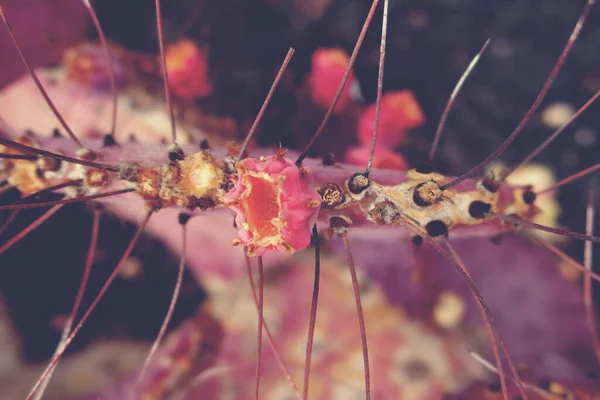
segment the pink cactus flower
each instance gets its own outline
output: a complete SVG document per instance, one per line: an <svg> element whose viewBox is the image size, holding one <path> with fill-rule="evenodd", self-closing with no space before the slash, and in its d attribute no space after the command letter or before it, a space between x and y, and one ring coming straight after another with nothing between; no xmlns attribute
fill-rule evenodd
<svg viewBox="0 0 600 400"><path fill-rule="evenodd" d="M403 144L406 139L406 132L417 127L422 125L425 121L425 116L420 106L413 93L409 90L403 90L386 93L382 96L378 135L378 144L389 147L394 147ZM370 147L374 128L375 112L375 103L373 103L360 115L358 126L358 139L360 143Z"/></svg>
<svg viewBox="0 0 600 400"><path fill-rule="evenodd" d="M309 83L311 98L316 104L325 109L329 107L337 91L345 71L349 63L349 57L343 50L336 48L328 49L322 48L316 50L312 56L312 70L309 79ZM334 110L335 114L341 112L350 103L351 99L350 88L354 84L355 78L352 72L351 72L340 98Z"/></svg>
<svg viewBox="0 0 600 400"><path fill-rule="evenodd" d="M226 204L237 213L236 222L238 229L238 239L233 243L247 246L249 256L259 256L268 251L284 251L291 253L304 249L310 244L311 227L315 223L321 202L321 196L314 190L312 173L304 168L299 168L290 160L284 157L284 152L280 152L274 156L259 159L247 158L237 164L238 177L235 186L225 197Z"/></svg>

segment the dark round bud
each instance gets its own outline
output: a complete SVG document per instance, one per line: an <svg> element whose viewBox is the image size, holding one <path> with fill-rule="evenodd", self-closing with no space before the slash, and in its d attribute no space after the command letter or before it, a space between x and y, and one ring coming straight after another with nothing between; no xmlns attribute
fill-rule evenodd
<svg viewBox="0 0 600 400"><path fill-rule="evenodd" d="M495 245L500 245L502 242L502 234L497 234L499 235L492 236L490 239L491 243L493 243Z"/></svg>
<svg viewBox="0 0 600 400"><path fill-rule="evenodd" d="M348 188L350 192L354 194L358 194L362 193L366 189L367 189L370 184L369 178L365 174L361 173L355 173L348 181Z"/></svg>
<svg viewBox="0 0 600 400"><path fill-rule="evenodd" d="M523 192L523 201L527 204L531 204L535 201L537 196L536 193L530 190Z"/></svg>
<svg viewBox="0 0 600 400"><path fill-rule="evenodd" d="M490 392L496 393L500 391L502 389L501 384L500 382L493 382L489 384L488 385L487 387Z"/></svg>
<svg viewBox="0 0 600 400"><path fill-rule="evenodd" d="M103 147L107 147L116 146L117 144L117 143L113 135L111 134L106 134L103 139Z"/></svg>
<svg viewBox="0 0 600 400"><path fill-rule="evenodd" d="M545 378L541 378L537 383L537 386L545 391L549 391L552 383L549 379Z"/></svg>
<svg viewBox="0 0 600 400"><path fill-rule="evenodd" d="M491 178L484 178L482 181L482 186L487 190L492 193L496 193L498 191L500 187L500 183Z"/></svg>
<svg viewBox="0 0 600 400"><path fill-rule="evenodd" d="M586 377L589 379L594 379L592 380L598 379L599 375L600 374L596 371L590 371L586 372Z"/></svg>
<svg viewBox="0 0 600 400"><path fill-rule="evenodd" d="M180 225L184 225L187 224L187 223L191 217L189 214L183 213L179 213L178 220L178 221Z"/></svg>
<svg viewBox="0 0 600 400"><path fill-rule="evenodd" d="M323 158L322 163L325 166L330 166L335 165L336 161L335 156L333 153L329 153Z"/></svg>
<svg viewBox="0 0 600 400"><path fill-rule="evenodd" d="M448 234L448 230L447 226L441 221L439 220L435 220L430 222L426 225L426 230L429 236L433 237L442 236L447 236Z"/></svg>
<svg viewBox="0 0 600 400"><path fill-rule="evenodd" d="M413 200L418 206L425 207L433 204L438 202L442 195L442 191L439 185L435 181L431 180L432 181L423 182L416 186L413 192Z"/></svg>
<svg viewBox="0 0 600 400"><path fill-rule="evenodd" d="M471 202L469 206L469 213L471 217L478 219L482 219L486 217L489 213L491 210L491 205L487 203L476 200L476 201Z"/></svg>
<svg viewBox="0 0 600 400"><path fill-rule="evenodd" d="M173 148L175 149L169 151L168 156L169 160L173 162L177 161L185 159L184 158L184 154L181 148L177 147Z"/></svg>
<svg viewBox="0 0 600 400"><path fill-rule="evenodd" d="M423 163L421 164L415 168L416 172L423 174L429 174L433 172L433 169L431 165L427 163Z"/></svg>

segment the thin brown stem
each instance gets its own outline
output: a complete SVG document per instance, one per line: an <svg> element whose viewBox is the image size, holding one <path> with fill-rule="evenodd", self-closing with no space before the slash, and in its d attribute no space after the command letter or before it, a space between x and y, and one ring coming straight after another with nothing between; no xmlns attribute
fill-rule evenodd
<svg viewBox="0 0 600 400"><path fill-rule="evenodd" d="M435 156L446 120L459 93L466 80L478 62L481 56L488 46L492 39L488 39L480 50L472 60L460 78L457 84L453 90L443 112L437 127L433 142L429 154L429 162L431 163Z"/></svg>
<svg viewBox="0 0 600 400"><path fill-rule="evenodd" d="M365 388L366 400L371 400L371 385L368 349L366 330L359 287L356 270L351 251L348 238L347 231L342 231L340 234L343 240L348 265L351 276L358 317L362 348L365 379Z"/></svg>
<svg viewBox="0 0 600 400"><path fill-rule="evenodd" d="M538 155L551 143L567 128L584 112L600 97L600 90L598 90L592 97L563 124L555 131L539 146L522 161L518 165L511 169L503 173L500 179L502 181L506 180L508 177L528 163L532 160Z"/></svg>
<svg viewBox="0 0 600 400"><path fill-rule="evenodd" d="M553 185L536 192L537 196L557 189L562 186L572 182L583 177L600 169L600 162L588 168L570 176L561 180Z"/></svg>
<svg viewBox="0 0 600 400"><path fill-rule="evenodd" d="M40 149L22 144L2 137L0 137L0 144L1 144L19 151L26 153L30 153L37 154L51 158L67 162L114 172L119 172L119 168L111 166L74 158Z"/></svg>
<svg viewBox="0 0 600 400"><path fill-rule="evenodd" d="M0 196L6 192L14 188L16 188L15 187L7 183L4 183L6 184L0 185Z"/></svg>
<svg viewBox="0 0 600 400"><path fill-rule="evenodd" d="M293 380L291 374L282 359L279 350L278 350L268 325L263 317L263 325L267 340L275 356L277 362L284 373L285 377L289 381L296 396L300 400L302 400L302 398L296 384ZM252 277L252 270L250 257L246 256L246 263L247 269L250 285L251 291L255 305L258 312L259 308L259 302L257 293L253 278Z"/></svg>
<svg viewBox="0 0 600 400"><path fill-rule="evenodd" d="M598 333L597 322L592 294L592 278L590 274L592 270L593 252L593 243L586 240L584 248L584 266L587 271L584 275L583 289L584 293L584 302L586 314L586 320L592 341L597 361L600 365L600 339ZM590 190L587 207L586 208L586 235L592 235L594 230L595 204L595 196L593 190Z"/></svg>
<svg viewBox="0 0 600 400"><path fill-rule="evenodd" d="M155 210L150 210L142 222L115 268L82 318L65 341L63 347L59 353L54 356L28 395L26 399L31 400L43 381L51 370L58 362L68 347L89 317L112 283L117 276L121 268L124 264L133 250L134 247L148 223L154 211Z"/></svg>
<svg viewBox="0 0 600 400"><path fill-rule="evenodd" d="M235 161L238 162L243 158L243 155L247 148L261 120L272 97L295 51L293 48L289 48L289 49L283 62L271 86L266 98L261 107L247 135L245 140L240 148L239 153Z"/></svg>
<svg viewBox="0 0 600 400"><path fill-rule="evenodd" d="M307 157L310 150L323 131L333 112L341 95L347 81L349 77L361 46L378 4L380 0L373 0L372 4L356 43L345 71L337 91L331 104L323 120L317 129L317 130L301 154L296 161L296 165L301 165L302 161Z"/></svg>
<svg viewBox="0 0 600 400"><path fill-rule="evenodd" d="M136 188L129 188L113 191L100 193L92 195L60 200L44 202L35 203L17 204L6 205L0 206L0 210L15 210L35 208L57 205L60 205L74 203L83 202L96 199L110 197L122 194L136 191Z"/></svg>
<svg viewBox="0 0 600 400"><path fill-rule="evenodd" d="M549 243L533 231L528 229L524 231L526 234L549 251L584 274L588 274L591 277L598 282L600 282L600 276L597 274L586 269L586 267L572 258L562 251L555 246Z"/></svg>
<svg viewBox="0 0 600 400"><path fill-rule="evenodd" d="M163 341L169 324L173 315L181 289L183 279L185 263L185 257L187 253L187 235L186 224L189 218L184 218L183 220L180 218L182 230L182 247L178 269L178 272L175 285L170 303L167 312L159 330L159 332L148 354L139 375L138 385L143 379L153 357Z"/></svg>
<svg viewBox="0 0 600 400"><path fill-rule="evenodd" d="M0 17L3 21L20 57L41 94L50 108L70 137L80 148L85 148L68 125L50 98L33 69L27 60L24 54L11 26L8 21L4 12L2 4L0 2Z"/></svg>
<svg viewBox="0 0 600 400"><path fill-rule="evenodd" d="M43 194L52 192L63 188L75 186L79 186L84 182L81 178L76 180L72 180L48 187L33 193L11 204L13 205L22 204L27 204L26 202L29 200L33 200Z"/></svg>
<svg viewBox="0 0 600 400"><path fill-rule="evenodd" d="M383 88L384 69L387 34L388 11L389 7L389 0L384 0L383 7L382 32L381 34L379 63L377 85L377 89L375 109L375 115L372 140L370 154L365 174L367 176L369 175L372 167L378 133L381 107L381 103Z"/></svg>
<svg viewBox="0 0 600 400"><path fill-rule="evenodd" d="M32 155L16 154L6 154L2 153L1 155L0 153L0 159L6 159L21 160L25 160L34 161L38 159L40 157Z"/></svg>
<svg viewBox="0 0 600 400"><path fill-rule="evenodd" d="M534 102L522 120L506 140L489 156L479 164L466 173L441 187L444 190L455 186L467 179L474 176L480 172L503 152L517 137L525 128L541 104L550 89L567 58L583 27L585 21L595 3L595 0L588 0L571 34L556 63Z"/></svg>
<svg viewBox="0 0 600 400"><path fill-rule="evenodd" d="M549 397L559 400L565 400L565 396L563 395L553 393L549 391L544 390L530 383L525 382L521 381L523 388L540 395L544 398ZM487 369L492 372L499 375L499 372L497 368L487 360L480 355L474 352L469 350L469 354L474 360L478 362L482 365ZM510 376L507 376L507 379L516 384L516 382L514 378Z"/></svg>
<svg viewBox="0 0 600 400"><path fill-rule="evenodd" d="M104 51L108 69L110 83L111 85L111 93L113 98L112 107L112 114L110 135L114 137L116 129L118 102L118 94L117 92L115 74L112 59L106 38L97 16L89 0L82 0L89 13L99 37Z"/></svg>
<svg viewBox="0 0 600 400"><path fill-rule="evenodd" d="M564 230L563 229L550 227L527 221L515 216L506 216L499 214L494 214L492 215L506 222L522 226L533 229L547 232L567 237L588 241L595 243L600 243L600 237Z"/></svg>
<svg viewBox="0 0 600 400"><path fill-rule="evenodd" d="M257 355L255 371L255 388L254 399L258 400L259 396L260 382L260 376L262 353L262 338L263 328L264 306L264 272L262 256L258 256L258 305L258 327L257 350Z"/></svg>
<svg viewBox="0 0 600 400"><path fill-rule="evenodd" d="M16 235L9 240L4 245L0 246L0 254L2 254L9 249L14 245L39 226L47 220L63 206L59 204L60 205L56 205L47 211L35 220L29 225Z"/></svg>
<svg viewBox="0 0 600 400"><path fill-rule="evenodd" d="M93 213L92 231L90 244L87 255L83 274L76 296L71 312L62 331L61 337L53 356L55 356L61 352L65 342L71 330L74 321L79 309L89 278L95 255L99 231L99 227L101 211L99 209L95 209ZM34 400L40 400L45 392L46 388L50 381L56 366L53 367L47 375L37 392Z"/></svg>
<svg viewBox="0 0 600 400"><path fill-rule="evenodd" d="M488 306L477 286L471 278L466 270L462 268L460 263L432 237L423 229L411 223L411 221L402 217L399 222L413 230L417 234L425 239L461 276L467 284L471 292L484 311L487 319L497 337L499 343L504 352L510 357L504 339ZM510 368L523 399L526 400L527 397L522 384L519 372L513 363L509 363ZM506 392L504 394L506 399Z"/></svg>
<svg viewBox="0 0 600 400"><path fill-rule="evenodd" d="M506 382L506 377L499 349L496 340L496 336L493 327L489 321L485 308L478 302L478 306L484 320L492 348L495 360L504 398L508 400L508 390ZM448 238L444 238L443 241L450 254L452 255L459 266L470 279L472 278L462 259ZM505 354L508 354L507 350Z"/></svg>
<svg viewBox="0 0 600 400"><path fill-rule="evenodd" d="M319 293L320 279L320 253L318 232L316 224L313 227L313 239L315 247L315 271L311 306L307 339L307 340L304 375L303 400L307 400L308 398L310 373L315 326Z"/></svg>
<svg viewBox="0 0 600 400"><path fill-rule="evenodd" d="M171 97L166 60L162 19L161 4L161 0L155 0L156 14L157 28L161 62L165 93L166 102L170 117L172 141L173 145L177 145L177 139L175 115Z"/></svg>
<svg viewBox="0 0 600 400"><path fill-rule="evenodd" d="M10 225L15 219L18 215L19 214L19 210L13 210L8 217L3 223L0 227L0 234L4 233L4 232Z"/></svg>
<svg viewBox="0 0 600 400"><path fill-rule="evenodd" d="M30 200L38 197L42 194L54 191L63 188L71 186L77 186L81 184L84 180L73 180L49 187L41 190L37 192L31 194L13 203L14 204L21 204L28 200ZM18 215L20 210L17 209L12 212L4 223L0 227L0 235L7 229L10 224Z"/></svg>

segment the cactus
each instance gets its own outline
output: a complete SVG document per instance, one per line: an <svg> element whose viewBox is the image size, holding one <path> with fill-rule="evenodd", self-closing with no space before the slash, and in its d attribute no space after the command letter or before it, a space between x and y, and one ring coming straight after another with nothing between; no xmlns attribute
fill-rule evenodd
<svg viewBox="0 0 600 400"><path fill-rule="evenodd" d="M0 95L22 111L5 115L2 171L10 187L17 188L23 197L17 204L2 203L0 209L18 213L27 208L89 201L103 204L111 215L141 224L100 294L123 272L135 244L146 231L179 254L197 281L205 287L210 297L195 315L175 329L139 370L100 396L108 398L215 398L264 396L271 399L299 395L302 388L310 398L350 398L364 394L378 398L439 398L448 393L466 390L469 396L535 392L529 382L543 376L574 384L571 392L596 390L580 383L595 364L585 319L583 299L577 285L556 272L556 260L511 231L539 229L596 242L590 231L585 236L532 222L543 190L503 181L514 169L491 178L476 174L503 150L460 177L445 176L425 166L402 172L377 167L402 167L405 160L395 152L366 143L365 125L381 123L381 143L393 146L404 142L408 129L415 128L425 120L412 99L397 119L384 96L378 95L382 116L370 106L363 112L356 140L364 151L353 158L371 160L367 170L328 158L311 158L308 151L323 131L319 129L308 146L288 151L258 147L251 140L254 126L241 148L210 132L192 132L188 123L199 110L186 94L179 100L162 100L155 81L161 75L170 80L158 13L161 54L158 60L125 51L111 72L97 52L82 61L98 62L91 75L36 70L53 103L65 104L77 93L81 107L75 120L62 125L71 138L54 136L55 115L39 115L33 122L22 112L37 89L27 76L7 87ZM477 382L485 377L484 361L476 362L464 348L477 344L474 354L487 353L486 337L476 310L484 312L496 359L511 352L510 373L498 362L500 383L481 390ZM118 122L128 116L141 119L145 111L121 105L124 100L141 102L159 123L139 126L133 141ZM57 362L81 328L81 321L64 339L29 397L45 386ZM345 103L328 111L345 120L365 105L340 89ZM237 284L244 276L246 263L251 276L259 270L258 293L241 293ZM313 267L323 267L317 317L316 295L310 296ZM305 350L307 325L314 342L310 380ZM32 224L0 247L2 254L34 230ZM263 322L270 345L280 350L274 354L260 349ZM120 118L111 122L108 111L118 90ZM593 2L589 1L564 52L568 52ZM40 202L31 198L44 192L58 192L62 199ZM113 92L83 88L82 81L103 90L110 81ZM259 336L257 340L253 311L259 305ZM524 363L534 372L517 374L515 365ZM199 97L211 96L220 86L210 85ZM345 252L351 276L339 266ZM353 301L357 303L360 331L356 326ZM549 302L546 289L562 295ZM175 108L184 120L178 125L173 117ZM316 260L306 251L312 239ZM33 224L43 224L52 214L47 213ZM562 63L558 62L548 82L552 82ZM23 135L23 130L35 121L32 133ZM298 99L311 103L316 95L304 96ZM527 121L527 117L510 138L516 137ZM178 298L181 281L179 277L173 300ZM258 257L257 266L251 266L248 257ZM154 132L162 121L167 132ZM231 242L245 246L245 251L231 247ZM181 229L188 245L181 248ZM320 85L309 79L313 92ZM566 259L582 271L586 267ZM586 272L586 279L600 278ZM113 79L120 73L129 79ZM85 322L93 307L84 312ZM244 300L234 302L237 292ZM237 227L231 226L235 212ZM559 250L548 247L564 259ZM400 127L389 125L400 120Z"/></svg>

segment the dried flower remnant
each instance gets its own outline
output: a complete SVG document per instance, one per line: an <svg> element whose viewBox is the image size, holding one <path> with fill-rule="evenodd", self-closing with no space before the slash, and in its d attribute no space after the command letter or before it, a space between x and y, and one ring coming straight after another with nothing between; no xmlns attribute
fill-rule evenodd
<svg viewBox="0 0 600 400"><path fill-rule="evenodd" d="M274 156L265 157L260 159L248 158L236 164L238 175L234 188L225 197L225 203L236 212L236 223L239 229L237 244L242 244L248 247L248 256L259 256L268 251L284 251L291 253L304 249L310 244L310 230L316 220L322 199L314 188L312 173L304 168L299 168L290 160L284 157L284 153L280 152Z"/></svg>
<svg viewBox="0 0 600 400"><path fill-rule="evenodd" d="M222 203L225 191L222 187L225 175L221 165L212 157L208 151L200 151L187 156L180 160L176 160L161 166L149 168L137 167L135 175L137 184L136 191L146 202L147 208L186 207L193 209L197 207L203 210L211 208Z"/></svg>
<svg viewBox="0 0 600 400"><path fill-rule="evenodd" d="M312 70L309 77L310 94L313 101L318 105L324 109L328 109L334 98L350 60L349 56L342 50L337 48L322 48L316 50L312 56ZM351 100L351 88L354 84L355 78L352 72L351 73L334 110L334 113L341 113Z"/></svg>
<svg viewBox="0 0 600 400"><path fill-rule="evenodd" d="M210 195L217 191L222 182L224 174L222 170L218 167L214 160L207 151L201 151L186 157L178 163L181 170L180 174L180 178L177 185L178 189L183 193L200 198Z"/></svg>
<svg viewBox="0 0 600 400"><path fill-rule="evenodd" d="M63 55L63 62L68 78L94 89L106 92L111 90L109 70L104 50L100 44L84 42L76 46L65 51ZM118 90L123 88L128 84L127 73L125 63L125 54L122 49L114 45L109 45L113 70L115 74L115 80Z"/></svg>
<svg viewBox="0 0 600 400"><path fill-rule="evenodd" d="M0 169L8 184L17 189L23 197L29 196L39 191L45 190L56 185L65 185L65 193L73 197L84 193L93 194L100 188L107 184L112 178L109 173L105 170L67 163L51 157L39 157L29 154L23 154L18 150L2 145L0 148L0 152L7 156L24 157L20 159L3 159L0 165ZM32 137L23 134L16 143L38 149L41 145ZM89 154L86 150L75 152L76 159L83 160Z"/></svg>
<svg viewBox="0 0 600 400"><path fill-rule="evenodd" d="M212 91L212 84L208 76L208 63L206 52L198 48L194 42L188 39L183 39L168 46L165 54L169 81L171 90L174 95L188 101L208 96Z"/></svg>

